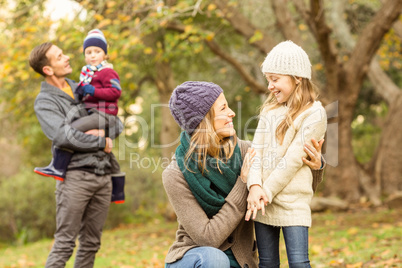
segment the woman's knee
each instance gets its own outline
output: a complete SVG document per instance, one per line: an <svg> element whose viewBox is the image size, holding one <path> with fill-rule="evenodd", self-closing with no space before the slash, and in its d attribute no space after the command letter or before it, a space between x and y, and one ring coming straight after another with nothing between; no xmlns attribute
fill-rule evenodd
<svg viewBox="0 0 402 268"><path fill-rule="evenodd" d="M226 254L222 251L216 248L210 247L196 247L186 252L182 259L170 264L166 264L165 267L172 268L192 267L201 268L230 268L230 263L229 259Z"/></svg>
<svg viewBox="0 0 402 268"><path fill-rule="evenodd" d="M229 268L230 266L230 262L228 256L222 251L216 248L210 247L203 247L202 250L202 254L200 254L199 264L195 267L204 268L222 268L226 267Z"/></svg>

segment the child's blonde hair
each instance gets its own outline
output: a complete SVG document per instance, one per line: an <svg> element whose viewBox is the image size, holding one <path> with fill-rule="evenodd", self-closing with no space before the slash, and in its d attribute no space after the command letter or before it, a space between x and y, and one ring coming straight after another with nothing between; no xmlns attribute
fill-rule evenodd
<svg viewBox="0 0 402 268"><path fill-rule="evenodd" d="M295 87L286 103L287 108L288 107L287 111L285 115L285 119L279 124L276 130L276 137L281 145L285 135L290 126L292 126L294 121L297 116L312 105L317 98L317 88L310 80L306 78L301 78L301 83L296 83L297 77L291 75L287 75L292 81L294 87ZM266 100L260 108L260 113L264 111L270 110L279 107L284 104L279 103L272 91Z"/></svg>

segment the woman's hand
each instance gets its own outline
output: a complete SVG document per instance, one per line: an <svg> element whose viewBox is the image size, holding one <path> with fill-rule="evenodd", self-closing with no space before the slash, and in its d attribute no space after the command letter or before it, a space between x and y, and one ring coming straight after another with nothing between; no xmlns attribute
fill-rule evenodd
<svg viewBox="0 0 402 268"><path fill-rule="evenodd" d="M252 214L253 215L252 219L255 219L257 214L258 210L262 210L262 215L265 215L265 207L268 203L268 199L264 191L261 187L260 185L252 185L250 188L248 197L247 199L248 205L246 214L245 219L247 222L250 218Z"/></svg>
<svg viewBox="0 0 402 268"><path fill-rule="evenodd" d="M110 137L106 137L106 144L104 150L107 153L111 153L113 146L113 142Z"/></svg>
<svg viewBox="0 0 402 268"><path fill-rule="evenodd" d="M304 147L304 151L309 155L310 160L304 157L302 159L303 162L307 165L313 170L318 170L320 169L322 165L321 156L321 152L322 146L324 142L324 138L318 142L313 138L311 141L312 141L313 146L310 145L306 143Z"/></svg>
<svg viewBox="0 0 402 268"><path fill-rule="evenodd" d="M256 155L254 148L249 148L243 161L243 163L240 176L243 182L246 183L247 183L247 177L251 166L254 160L254 156Z"/></svg>

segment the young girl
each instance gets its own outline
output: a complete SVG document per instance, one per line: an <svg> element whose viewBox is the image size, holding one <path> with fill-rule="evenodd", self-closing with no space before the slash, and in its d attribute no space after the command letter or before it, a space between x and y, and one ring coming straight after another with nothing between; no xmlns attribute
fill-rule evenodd
<svg viewBox="0 0 402 268"><path fill-rule="evenodd" d="M115 126L115 122L118 109L117 103L121 93L121 89L119 77L112 65L107 62L107 42L105 37L99 29L90 30L84 41L83 46L86 65L81 69L80 82L76 90L80 98L84 103L89 115L81 118L73 122L71 126L80 131L99 136L108 136L118 130L110 127ZM52 177L63 182L68 165L72 156L73 152L58 148L53 148L53 159L49 166L42 168L35 168L34 172L44 176ZM124 188L125 174L120 171L120 167L114 155L111 152L111 170L113 187L112 202L119 203L124 203ZM71 90L65 92L74 99L75 97Z"/></svg>
<svg viewBox="0 0 402 268"><path fill-rule="evenodd" d="M311 267L308 255L308 229L311 225L311 217L310 202L313 196L312 179L312 174L308 166L304 164L302 159L307 157L304 144L312 139L321 140L326 132L327 122L325 110L320 102L316 101L317 97L311 81L311 66L308 56L303 49L290 41L285 41L274 47L265 59L262 65L262 71L268 82L269 96L261 109L260 118L253 142L256 153L254 163L250 169L247 184L249 189L248 204L248 209L245 220L249 220L252 214L255 221L255 228L259 258L259 267L279 267L280 263L279 254L279 240L281 228L283 233L290 267Z"/></svg>
<svg viewBox="0 0 402 268"><path fill-rule="evenodd" d="M189 81L178 86L173 92L169 103L169 107L174 118L183 131L180 137L180 143L171 162L162 175L163 184L168 197L177 215L178 227L176 238L165 259L167 268L196 267L202 268L257 267L257 258L254 240L254 230L252 222L247 222L243 220L247 205L246 198L248 194L247 188L242 179L246 180L253 153L249 142L238 139L233 124L234 113L229 107L221 87L213 83L198 81ZM308 163L313 167L320 167L321 163L320 152L320 146L313 146L309 152L312 161ZM314 176L322 176L322 171L313 171ZM249 157L245 154L249 150Z"/></svg>

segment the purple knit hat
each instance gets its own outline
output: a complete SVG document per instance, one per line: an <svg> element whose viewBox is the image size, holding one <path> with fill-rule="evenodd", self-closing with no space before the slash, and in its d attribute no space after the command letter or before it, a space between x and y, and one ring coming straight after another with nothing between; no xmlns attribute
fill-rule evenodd
<svg viewBox="0 0 402 268"><path fill-rule="evenodd" d="M181 128L185 130L190 135L192 134L209 111L219 96L223 91L221 87L211 82L195 81L188 81L176 87L171 96L169 103L169 107L172 115Z"/></svg>

